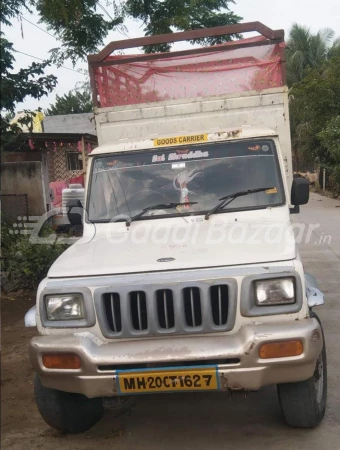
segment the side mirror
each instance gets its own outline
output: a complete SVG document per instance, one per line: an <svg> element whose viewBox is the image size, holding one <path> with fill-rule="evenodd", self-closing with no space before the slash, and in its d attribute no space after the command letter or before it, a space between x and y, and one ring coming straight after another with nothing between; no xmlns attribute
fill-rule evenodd
<svg viewBox="0 0 340 450"><path fill-rule="evenodd" d="M83 206L80 200L69 200L66 205L67 209L67 216L69 221L71 225L76 226L82 225Z"/></svg>
<svg viewBox="0 0 340 450"><path fill-rule="evenodd" d="M303 205L308 203L309 199L309 181L304 178L295 178L293 181L292 185L291 196L291 204L295 206Z"/></svg>

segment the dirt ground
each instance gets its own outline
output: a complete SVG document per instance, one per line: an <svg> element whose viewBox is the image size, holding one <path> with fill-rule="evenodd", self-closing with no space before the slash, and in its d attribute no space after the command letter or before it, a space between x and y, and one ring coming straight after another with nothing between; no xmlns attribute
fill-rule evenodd
<svg viewBox="0 0 340 450"><path fill-rule="evenodd" d="M241 396L231 401L228 394L220 395L216 393L177 395L142 396L134 398L132 407L120 417L112 410L108 410L101 421L89 431L81 435L63 435L49 428L41 418L36 408L33 396L33 374L28 357L28 345L30 338L36 334L36 329L25 329L23 324L24 314L35 302L34 294L16 298L7 296L2 297L2 367L1 379L2 423L1 428L2 450L40 449L89 450L94 448L122 450L138 449L149 450L171 450L175 449L196 450L246 449L259 450L265 448L275 450L340 450L340 444L340 303L339 290L340 268L340 202L313 194L311 201L298 219L308 224L319 221L322 226L315 233L315 243L299 246L307 269L317 277L326 296L326 305L318 310L325 328L328 356L328 383L329 391L327 412L323 423L315 430L290 429L283 422L274 386L250 395L246 400ZM334 236L331 244L315 245L322 233Z"/></svg>
<svg viewBox="0 0 340 450"><path fill-rule="evenodd" d="M108 410L100 425L80 437L63 435L49 428L41 418L34 401L33 386L34 373L28 358L28 344L30 340L36 333L36 328L24 328L23 318L26 312L35 302L35 292L18 297L14 295L2 295L1 304L2 330L1 399L1 449L37 449L47 447L51 450L59 449L60 447L72 449L93 449L93 440L113 440L121 438L124 432L124 425L131 411L131 407L125 408L123 414L118 417L116 412Z"/></svg>

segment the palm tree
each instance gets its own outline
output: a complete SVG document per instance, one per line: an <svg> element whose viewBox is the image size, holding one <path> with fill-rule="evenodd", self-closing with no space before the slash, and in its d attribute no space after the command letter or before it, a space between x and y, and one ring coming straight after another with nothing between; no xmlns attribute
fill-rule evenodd
<svg viewBox="0 0 340 450"><path fill-rule="evenodd" d="M328 28L320 30L317 34L312 34L309 28L294 23L291 29L287 43L287 49L286 53L287 57L287 71L288 85L291 86L295 83L300 81L304 78L306 69L320 67L324 61L340 48L340 38L334 40L334 31Z"/></svg>
<svg viewBox="0 0 340 450"><path fill-rule="evenodd" d="M339 37L334 40L332 45L330 49L329 48L328 57L330 58L337 55L340 55L340 37Z"/></svg>

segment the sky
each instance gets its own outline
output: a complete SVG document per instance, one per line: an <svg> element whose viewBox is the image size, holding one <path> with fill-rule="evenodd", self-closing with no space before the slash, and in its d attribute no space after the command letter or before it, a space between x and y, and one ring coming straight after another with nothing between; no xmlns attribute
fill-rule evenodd
<svg viewBox="0 0 340 450"><path fill-rule="evenodd" d="M340 0L289 0L241 0L236 0L236 4L231 6L232 11L244 18L242 22L259 21L273 29L284 29L287 36L291 27L294 22L309 27L313 33L323 28L330 28L334 30L337 37L340 37ZM52 36L30 24L27 20L35 24L46 31L46 26L38 23L39 17L34 14L24 13L22 22L23 32L22 36L20 20L13 20L13 26L2 28L8 40L13 43L16 50L42 59L48 59L49 50L61 44ZM71 61L65 61L62 67L52 66L46 70L46 74L55 74L58 79L58 85L52 93L42 98L38 101L29 97L26 98L25 102L17 105L17 111L28 109L34 110L39 106L44 109L54 102L56 94L60 96L75 88L76 84L86 80L86 76L76 71L80 69L87 69L87 62L82 62L73 67ZM128 30L127 34L130 38L143 36L140 22L129 20L126 24ZM16 53L15 71L37 61L30 56L26 56L20 53ZM104 46L111 41L124 39L127 37L116 31L109 34L105 41ZM176 44L173 48L187 48L189 44Z"/></svg>

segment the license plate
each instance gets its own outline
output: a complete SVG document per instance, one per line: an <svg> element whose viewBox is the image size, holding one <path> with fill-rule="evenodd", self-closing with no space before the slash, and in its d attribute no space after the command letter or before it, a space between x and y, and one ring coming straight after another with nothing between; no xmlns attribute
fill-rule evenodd
<svg viewBox="0 0 340 450"><path fill-rule="evenodd" d="M193 367L187 368L170 368L117 371L118 377L118 386L120 394L128 394L162 392L198 391L215 390L219 390L219 383L216 365L202 368Z"/></svg>

